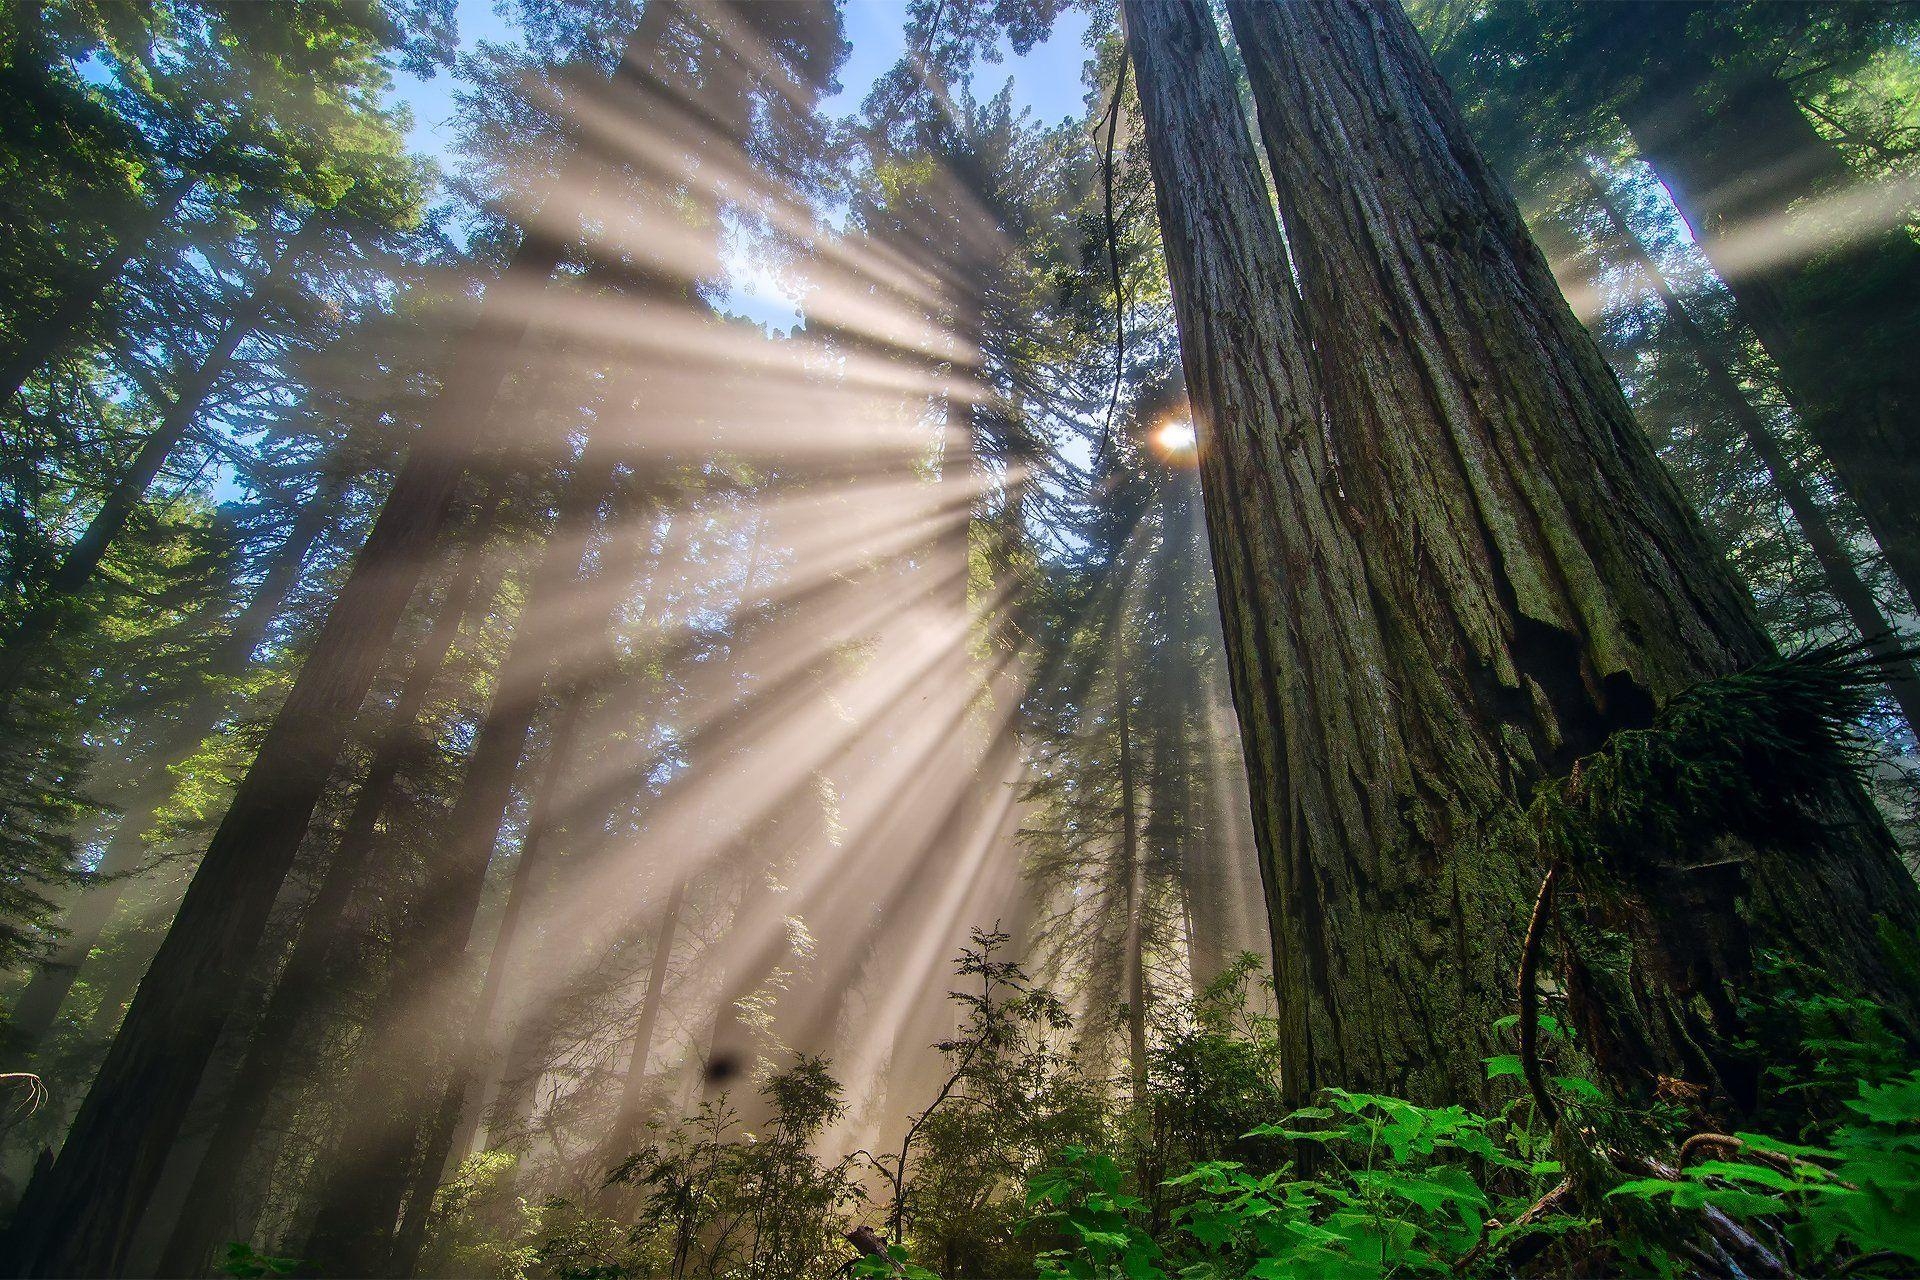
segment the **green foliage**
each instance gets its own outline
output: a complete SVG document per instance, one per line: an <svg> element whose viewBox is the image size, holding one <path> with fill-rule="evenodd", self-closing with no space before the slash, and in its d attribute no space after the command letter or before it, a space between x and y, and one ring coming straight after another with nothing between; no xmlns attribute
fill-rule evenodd
<svg viewBox="0 0 1920 1280"><path fill-rule="evenodd" d="M1064 1145L1093 1139L1104 1130L1105 1110L1097 1084L1086 1080L1057 1048L1056 1038L1071 1025L1060 1002L1050 991L1033 983L1019 963L1002 957L1007 934L977 929L954 967L967 986L948 995L962 1015L956 1036L938 1046L950 1067L946 1087L914 1121L902 1193L894 1209L918 1253L961 1275L1000 1275L1027 1267L1029 1254L1017 1231L1025 1210L1019 1194L1027 1179ZM897 1154L875 1162L890 1179L900 1166Z"/></svg>
<svg viewBox="0 0 1920 1280"><path fill-rule="evenodd" d="M1237 1161L1207 1161L1166 1181L1182 1199L1170 1213L1171 1230L1151 1235L1139 1222L1146 1200L1125 1189L1134 1177L1107 1155L1075 1147L1029 1185L1035 1226L1068 1239L1071 1247L1043 1255L1044 1274L1077 1277L1287 1277L1449 1273L1463 1257L1510 1246L1525 1236L1554 1237L1586 1223L1563 1213L1520 1216L1562 1172L1557 1162L1539 1157L1536 1138L1506 1122L1455 1108L1423 1108L1401 1100L1334 1089L1322 1094L1323 1105L1303 1108L1255 1132L1311 1149L1308 1177L1289 1162L1264 1173Z"/></svg>
<svg viewBox="0 0 1920 1280"><path fill-rule="evenodd" d="M267 1255L256 1252L249 1244L242 1242L230 1242L219 1264L220 1272L237 1280L259 1280L259 1278L291 1275L303 1265L300 1259Z"/></svg>
<svg viewBox="0 0 1920 1280"><path fill-rule="evenodd" d="M1679 1171L1679 1176L1635 1179L1612 1189L1609 1196L1658 1201L1686 1210L1714 1209L1736 1220L1769 1219L1790 1244L1798 1268L1829 1274L1863 1256L1886 1253L1905 1261L1895 1269L1904 1271L1920 1261L1920 1072L1909 1072L1885 1083L1858 1082L1856 1096L1844 1104L1850 1118L1835 1127L1821 1146L1790 1143L1765 1134L1741 1132L1719 1149L1743 1157L1705 1160Z"/></svg>
<svg viewBox="0 0 1920 1280"><path fill-rule="evenodd" d="M1672 1108L1643 1115L1620 1112L1591 1082L1572 1074L1552 1077L1586 1134L1654 1135L1684 1157L1628 1156L1651 1176L1607 1180L1593 1191L1555 1156L1553 1136L1536 1125L1529 1099L1517 1098L1496 1115L1328 1088L1312 1105L1251 1129L1241 1141L1270 1144L1251 1158L1197 1159L1169 1178L1154 1176L1155 1146L1073 1144L1028 1181L1026 1234L1044 1246L1038 1259L1043 1276L1129 1279L1507 1274L1522 1259L1558 1249L1565 1264L1589 1266L1608 1256L1632 1273L1679 1275L1698 1269L1699 1234L1715 1231L1710 1211L1741 1225L1796 1273L1902 1274L1920 1255L1920 1073L1876 1004L1834 989L1823 976L1764 957L1763 986L1744 1003L1756 1050L1771 1057L1764 1105L1751 1131L1688 1140ZM1486 1062L1490 1081L1516 1078L1521 1064L1510 1054ZM1565 1037L1557 1021L1542 1016L1547 1039ZM1889 947L1897 964L1906 942L1892 935Z"/></svg>
<svg viewBox="0 0 1920 1280"><path fill-rule="evenodd" d="M855 1262L848 1273L854 1277L861 1277L867 1280L941 1280L935 1273L913 1262L905 1246L895 1245L889 1247L886 1257L863 1253Z"/></svg>
<svg viewBox="0 0 1920 1280"><path fill-rule="evenodd" d="M1879 672L1854 646L1819 645L1696 685L1669 700L1648 729L1616 732L1567 777L1541 785L1528 811L1546 852L1576 864L1594 859L1609 862L1678 855L1728 831L1764 844L1805 821L1793 801L1850 773L1859 744L1853 726L1868 705Z"/></svg>

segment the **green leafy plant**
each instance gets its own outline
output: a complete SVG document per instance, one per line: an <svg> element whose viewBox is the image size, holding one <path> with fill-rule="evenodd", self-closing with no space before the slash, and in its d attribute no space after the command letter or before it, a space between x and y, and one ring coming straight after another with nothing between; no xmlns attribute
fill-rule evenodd
<svg viewBox="0 0 1920 1280"><path fill-rule="evenodd" d="M1912 1072L1884 1084L1859 1083L1855 1097L1844 1103L1848 1118L1837 1125L1823 1145L1798 1144L1747 1131L1728 1137L1705 1135L1690 1141L1689 1148L1715 1156L1685 1166L1673 1177L1637 1178L1613 1189L1609 1196L1663 1202L1679 1210L1713 1210L1737 1220L1765 1219L1790 1248L1793 1263L1807 1270L1862 1273L1881 1260L1909 1272L1920 1259L1920 1072Z"/></svg>
<svg viewBox="0 0 1920 1280"><path fill-rule="evenodd" d="M292 1274L305 1264L300 1259L259 1254L248 1242L229 1242L218 1266L222 1274L241 1280L256 1280L261 1277L284 1276Z"/></svg>
<svg viewBox="0 0 1920 1280"><path fill-rule="evenodd" d="M1143 1228L1140 1211L1146 1203L1130 1186L1129 1172L1106 1154L1070 1147L1058 1165L1029 1181L1034 1226L1061 1237L1068 1246L1041 1256L1042 1274L1074 1277L1185 1278L1370 1276L1449 1273L1463 1261L1489 1256L1524 1236L1553 1236L1586 1224L1584 1219L1555 1211L1537 1212L1545 1188L1563 1173L1557 1162L1535 1156L1533 1140L1501 1118L1481 1116L1460 1107L1428 1108L1393 1098L1334 1089L1323 1092L1321 1105L1303 1108L1250 1134L1312 1149L1307 1173L1290 1163L1264 1173L1232 1159L1201 1162L1164 1184L1180 1199L1168 1215L1172 1229L1158 1239Z"/></svg>

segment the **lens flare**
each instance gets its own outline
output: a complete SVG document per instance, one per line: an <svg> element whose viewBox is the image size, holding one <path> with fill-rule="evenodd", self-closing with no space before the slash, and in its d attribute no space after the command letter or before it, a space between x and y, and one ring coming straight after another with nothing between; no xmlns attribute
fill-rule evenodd
<svg viewBox="0 0 1920 1280"><path fill-rule="evenodd" d="M1185 419L1175 419L1160 426L1152 433L1152 440L1158 453L1168 460L1177 460L1191 457L1197 451L1197 434L1192 422Z"/></svg>

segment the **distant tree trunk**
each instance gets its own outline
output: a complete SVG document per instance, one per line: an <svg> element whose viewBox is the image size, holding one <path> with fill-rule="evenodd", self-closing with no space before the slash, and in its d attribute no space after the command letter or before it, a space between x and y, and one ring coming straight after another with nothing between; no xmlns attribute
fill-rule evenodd
<svg viewBox="0 0 1920 1280"><path fill-rule="evenodd" d="M353 938L347 910L377 847L379 821L391 808L396 786L429 745L422 719L461 629L489 605L496 584L481 563L505 500L492 499L464 534L466 548L448 565L446 594L412 657L410 669L317 889L301 911L298 933L261 1016L256 1023L159 1264L158 1274L171 1277L203 1275L213 1251L228 1239L245 1238L236 1194L272 1102L289 1066L300 1059L304 1031L326 1015L327 1005L346 979L345 960Z"/></svg>
<svg viewBox="0 0 1920 1280"><path fill-rule="evenodd" d="M103 559L144 499L147 490L185 436L228 368L239 347L255 332L272 297L274 279L297 258L305 229L281 252L266 274L232 310L214 343L175 389L156 429L146 437L127 469L118 478L84 532L35 595L35 599L0 642L0 716L4 716L49 640L66 624L74 598L88 586Z"/></svg>
<svg viewBox="0 0 1920 1280"><path fill-rule="evenodd" d="M1332 1083L1436 1102L1485 1098L1482 1059L1501 1050L1492 1023L1509 1011L1520 935L1542 868L1487 825L1619 728L1647 724L1659 700L1771 652L1746 602L1647 445L1590 338L1569 312L1508 197L1484 166L1402 11L1384 0L1228 6L1250 74L1302 292L1297 295L1210 21L1199 0L1127 6L1187 373L1202 432L1202 474L1274 933L1285 1088L1296 1099ZM1730 1001L1747 957L1733 890L1709 874L1674 873L1674 882L1641 894L1569 893L1563 912L1623 935L1630 974L1585 1030L1608 1081L1644 1094L1660 1074L1738 1094L1742 1067L1730 1059ZM1750 854L1769 942L1824 959L1909 1013L1878 952L1872 914L1920 923L1914 890L1856 788L1833 797L1835 831L1820 847ZM1576 963L1575 984L1606 981Z"/></svg>
<svg viewBox="0 0 1920 1280"><path fill-rule="evenodd" d="M1911 729L1920 733L1920 678L1874 594L1860 576L1858 568L1773 429L1746 396L1722 351L1690 316L1657 262L1647 251L1601 177L1589 166L1582 166L1588 193L1606 218L1612 247L1647 282L1688 354L1700 369L1709 387L1765 467L1773 485L1800 526L1833 595L1881 663L1889 688Z"/></svg>
<svg viewBox="0 0 1920 1280"><path fill-rule="evenodd" d="M84 891L63 922L66 933L54 954L36 969L14 1006L8 1026L23 1045L36 1045L52 1026L87 957L109 923L127 885L127 875L138 867L154 815L170 789L172 767L189 757L211 733L230 704L220 682L240 674L283 607L309 551L340 515L335 500L341 484L334 482L301 509L285 539L273 553L252 600L235 619L230 632L209 661L208 686L198 693L164 736L160 748L144 762L147 775L122 814L95 870L106 879Z"/></svg>
<svg viewBox="0 0 1920 1280"><path fill-rule="evenodd" d="M472 1022L476 1041L483 1041L496 1015L507 972L519 957L522 920L550 877L553 846L562 835L561 791L574 766L587 691L576 681L551 721L547 754L532 799L527 831L516 859L501 919L492 944ZM464 1155L478 1126L478 1106L461 1105L462 1120L450 1143L455 1155ZM460 1071L450 1086L468 1098L479 1079L472 1071ZM422 1171L433 1161L422 1161Z"/></svg>
<svg viewBox="0 0 1920 1280"><path fill-rule="evenodd" d="M1127 653L1128 606L1131 596L1123 579L1113 582L1114 602L1112 622L1114 653L1113 674L1118 741L1117 766L1121 828L1121 862L1125 883L1125 925L1121 956L1128 1025L1130 1097L1134 1105L1143 1105L1147 1096L1146 982L1144 968L1146 875L1140 839L1132 707L1133 691ZM1118 560L1116 570L1126 561Z"/></svg>
<svg viewBox="0 0 1920 1280"><path fill-rule="evenodd" d="M31 376L70 345L77 330L90 318L106 293L172 217L197 182L185 174L162 188L155 204L137 210L122 229L113 250L95 266L83 274L44 317L31 323L17 349L0 358L0 412L8 409Z"/></svg>
<svg viewBox="0 0 1920 1280"><path fill-rule="evenodd" d="M1797 201L1842 196L1857 182L1839 149L1816 130L1796 102L1790 85L1771 72L1726 73L1717 68L1680 30L1673 39L1653 40L1621 110L1637 147L1658 173L1735 301L1738 314L1773 358L1807 430L1826 453L1910 597L1920 603L1920 416L1920 362L1911 357L1920 341L1920 251L1904 223L1849 231L1845 243L1793 245L1790 236ZM1645 2L1619 6L1616 22L1667 29L1684 10Z"/></svg>
<svg viewBox="0 0 1920 1280"><path fill-rule="evenodd" d="M617 1118L605 1154L616 1160L630 1153L644 1120L646 1070L657 1032L676 936L688 889L688 880L684 875L677 879L664 907L649 967L648 979L628 1056L627 1072L623 1080Z"/></svg>
<svg viewBox="0 0 1920 1280"><path fill-rule="evenodd" d="M421 574L459 479L488 428L493 406L530 322L524 292L542 287L563 253L557 241L531 236L517 252L504 280L489 290L478 324L447 371L441 400L402 466L363 549L274 724L238 788L53 1166L8 1233L4 1251L11 1271L27 1276L117 1273L207 1063L259 948L270 910L388 644Z"/></svg>
<svg viewBox="0 0 1920 1280"><path fill-rule="evenodd" d="M1228 900L1233 887L1223 870L1228 851L1221 845L1216 812L1203 804L1208 790L1196 784L1196 774L1209 757L1209 728L1201 682L1205 668L1195 663L1194 645L1208 630L1195 611L1205 606L1198 593L1198 558L1205 553L1196 519L1197 492L1190 475L1176 475L1162 493L1164 556L1168 557L1168 629L1175 644L1165 744L1155 746L1167 779L1168 853L1186 906L1188 971L1193 991L1197 996L1223 971L1230 944L1236 953L1246 945L1231 919Z"/></svg>
<svg viewBox="0 0 1920 1280"><path fill-rule="evenodd" d="M497 1087L485 1117L488 1146L498 1149L519 1140L534 1109L534 1092L552 1047L554 1020L535 1014L522 1016L507 1039L507 1047L496 1075ZM592 877L601 866L613 806L605 803L608 788L601 787L573 804L594 819L571 824L565 854L569 868L554 891L555 899L564 903L585 893L574 877ZM611 585L632 578L645 548L644 537L617 540L603 561L601 580L609 585L609 618L602 651L573 683L582 693L597 680L593 667L610 670L616 663L617 627L627 596ZM578 974L582 957L596 953L597 938L562 931L555 941L553 970L557 988L564 992ZM451 1155L459 1159L470 1148L481 1115L476 1107L463 1110L460 1129L454 1134ZM642 598L652 605L656 587L668 583L668 574L684 566L684 559L657 562ZM681 775L683 779L698 772L690 768ZM653 494L643 500L651 506Z"/></svg>
<svg viewBox="0 0 1920 1280"><path fill-rule="evenodd" d="M478 1068L506 974L517 957L520 926L533 898L549 877L552 849L561 821L559 792L572 770L586 694L583 682L574 681L551 724L547 756L534 792L527 832L516 860L502 917L489 952L481 989L436 1112L426 1121L404 1201L405 1207L390 1256L389 1269L395 1275L412 1276L425 1240L433 1197L453 1160L464 1158L478 1125L481 1076Z"/></svg>
<svg viewBox="0 0 1920 1280"><path fill-rule="evenodd" d="M446 1084L462 1067L469 1000L461 997L460 971L525 744L551 675L551 653L570 621L569 591L576 588L587 536L614 478L617 458L603 441L594 441L574 469L554 530L533 574L531 592L509 648L440 846L430 854L425 880L406 911L388 985L369 1018L370 1032L349 1074L350 1110L317 1198L320 1206L303 1254L329 1275L380 1275L391 1273L396 1228L421 1145L438 1115Z"/></svg>

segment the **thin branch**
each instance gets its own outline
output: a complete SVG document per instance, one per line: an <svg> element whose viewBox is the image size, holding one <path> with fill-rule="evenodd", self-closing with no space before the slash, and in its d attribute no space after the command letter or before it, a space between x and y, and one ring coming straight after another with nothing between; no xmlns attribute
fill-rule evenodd
<svg viewBox="0 0 1920 1280"><path fill-rule="evenodd" d="M1520 1051L1524 1075L1539 1112L1550 1128L1557 1126L1560 1109L1547 1089L1538 1054L1538 1005L1537 972L1546 921L1552 909L1552 895L1563 865L1557 860L1549 868L1540 886L1524 941L1519 973Z"/></svg>
<svg viewBox="0 0 1920 1280"><path fill-rule="evenodd" d="M1123 45L1121 52L1114 90L1106 112L1106 135L1103 164L1103 213L1107 256L1111 287L1114 295L1114 374L1112 390L1096 454L1096 461L1103 458L1110 442L1113 423L1124 380L1125 334L1125 300L1119 262L1114 199L1114 167L1120 107L1127 80L1129 62Z"/></svg>

